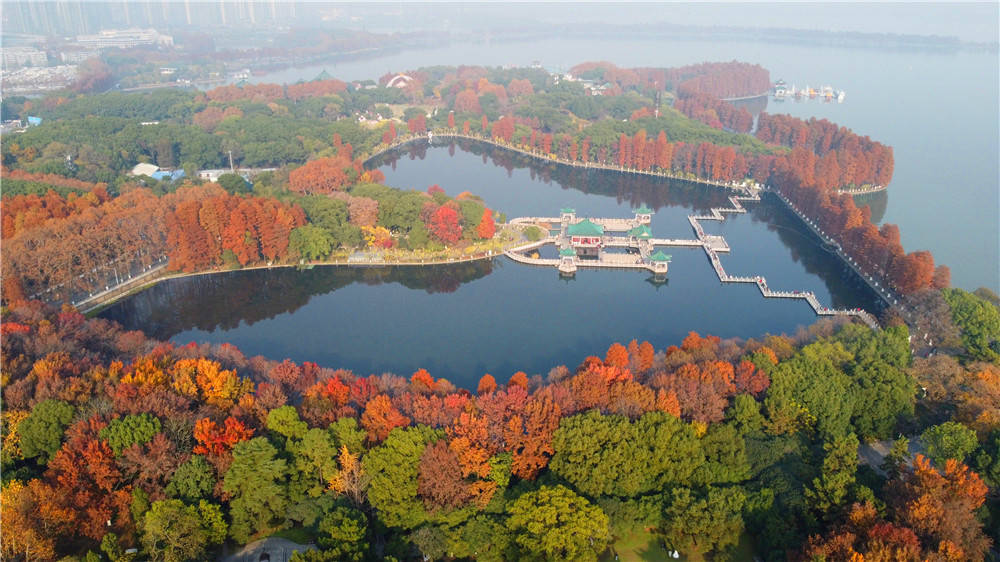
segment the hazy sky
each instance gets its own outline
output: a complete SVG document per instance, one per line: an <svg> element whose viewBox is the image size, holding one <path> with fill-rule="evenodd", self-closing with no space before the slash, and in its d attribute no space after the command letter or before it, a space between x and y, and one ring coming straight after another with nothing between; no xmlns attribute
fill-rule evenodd
<svg viewBox="0 0 1000 562"><path fill-rule="evenodd" d="M724 3L654 2L616 3L573 3L569 2L539 3L526 2L517 4L464 4L468 11L480 11L505 13L510 16L553 21L563 18L573 21L628 23L668 21L672 23L696 25L719 25L743 27L780 27L840 31L956 36L967 41L996 42L1000 28L1000 2L963 3L797 2L730 2Z"/></svg>
<svg viewBox="0 0 1000 562"><path fill-rule="evenodd" d="M303 0L105 0L0 0L0 21L11 31L22 31L21 17L31 33L69 34L82 32L72 18L86 16L88 33L100 28L150 25L173 29L183 26L188 15L194 14L192 24L208 29L221 23L221 11L225 11L227 25L268 25L269 14L278 14L282 25L361 28L376 31L412 31L416 29L458 29L481 30L494 25L508 27L518 23L551 25L554 31L576 23L653 24L664 22L685 25L766 28L772 27L817 30L950 36L977 42L997 42L1000 28L1000 1L972 3L946 2L925 3L849 2L538 2L491 0L480 2L433 2L403 1L338 2Z"/></svg>

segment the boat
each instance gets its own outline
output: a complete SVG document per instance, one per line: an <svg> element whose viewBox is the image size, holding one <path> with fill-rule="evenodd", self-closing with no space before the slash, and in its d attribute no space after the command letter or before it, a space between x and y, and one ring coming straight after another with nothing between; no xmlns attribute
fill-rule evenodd
<svg viewBox="0 0 1000 562"><path fill-rule="evenodd" d="M773 83L773 97L775 101L783 101L790 98L800 102L803 98L815 99L819 98L826 102L831 102L835 100L839 103L843 102L846 94L844 90L839 90L829 85L825 85L818 88L814 88L808 85L801 89L797 88L793 83L790 87L783 80Z"/></svg>

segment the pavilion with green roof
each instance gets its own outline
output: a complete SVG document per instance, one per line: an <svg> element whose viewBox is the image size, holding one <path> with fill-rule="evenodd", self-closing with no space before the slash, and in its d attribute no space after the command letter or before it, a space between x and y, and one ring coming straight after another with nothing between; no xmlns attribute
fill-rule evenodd
<svg viewBox="0 0 1000 562"><path fill-rule="evenodd" d="M651 222L653 211L646 206L647 205L643 205L634 211L635 215L635 219L640 223L647 224Z"/></svg>
<svg viewBox="0 0 1000 562"><path fill-rule="evenodd" d="M579 254L585 256L597 256L602 245L604 230L603 226L597 224L588 219L583 219L582 221L569 225L566 230L566 235L570 238L570 243Z"/></svg>
<svg viewBox="0 0 1000 562"><path fill-rule="evenodd" d="M652 238L652 233L650 228L644 224L641 224L627 231L627 235L631 238L638 240L648 240Z"/></svg>
<svg viewBox="0 0 1000 562"><path fill-rule="evenodd" d="M577 269L576 261L577 253L572 247L564 247L559 250L560 259L557 267L561 274L572 275Z"/></svg>
<svg viewBox="0 0 1000 562"><path fill-rule="evenodd" d="M588 219L584 219L581 221L568 226L567 234L571 236L603 236L604 232L603 226L597 224Z"/></svg>
<svg viewBox="0 0 1000 562"><path fill-rule="evenodd" d="M654 272L659 273L666 273L668 269L668 265L672 258L671 255L664 254L661 250L658 250L650 256L649 259L653 267Z"/></svg>

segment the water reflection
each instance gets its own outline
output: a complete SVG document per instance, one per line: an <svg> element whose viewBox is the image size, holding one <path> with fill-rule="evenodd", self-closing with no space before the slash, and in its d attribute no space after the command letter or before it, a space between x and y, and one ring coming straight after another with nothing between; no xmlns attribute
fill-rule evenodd
<svg viewBox="0 0 1000 562"><path fill-rule="evenodd" d="M429 267L357 267L318 266L308 270L288 268L228 272L219 274L194 276L169 280L117 304L100 313L102 317L117 321L128 327L143 329L147 335L159 339L168 339L181 332L194 329L208 331L237 329L241 324L249 325L287 313L291 313L307 305L312 297L329 293L356 283L369 286L395 283L407 288L433 294L455 292L461 284L489 275L493 267L491 260Z"/></svg>
<svg viewBox="0 0 1000 562"><path fill-rule="evenodd" d="M888 206L889 190L884 190L875 193L859 195L854 197L855 202L858 207L868 206L871 211L871 220L876 224L880 224L883 220Z"/></svg>
<svg viewBox="0 0 1000 562"><path fill-rule="evenodd" d="M388 167L394 171L401 160L427 160L428 149L437 150L447 145L449 157L456 158L456 147L463 153L475 155L481 159L483 164L490 164L506 170L508 179L512 177L515 170L528 170L530 179L548 185L555 184L564 189L572 189L588 195L599 195L613 198L620 205L626 205L635 208L645 205L657 211L663 208L672 207L690 209L699 213L706 212L712 207L728 206L728 195L726 191L691 182L637 174L628 174L569 166L539 159L514 151L501 149L489 144L465 139L434 140L434 142L419 140L374 158L367 165L371 168ZM557 209L537 209L539 213L554 213ZM490 198L477 191L488 203Z"/></svg>

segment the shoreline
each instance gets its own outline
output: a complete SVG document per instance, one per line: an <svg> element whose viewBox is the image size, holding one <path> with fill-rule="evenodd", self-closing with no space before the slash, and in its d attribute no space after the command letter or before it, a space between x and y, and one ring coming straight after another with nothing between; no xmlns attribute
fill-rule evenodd
<svg viewBox="0 0 1000 562"><path fill-rule="evenodd" d="M431 131L433 135L430 139L425 135L410 135L379 150L364 158L363 162L366 166L375 158L395 149L422 139L430 141L433 137L466 139L485 143L506 150L519 153L543 161L585 169L597 169L672 179L704 185L709 185L744 193L755 191L773 193L800 221L803 227L812 232L825 242L836 248L834 255L869 287L873 290L874 294L890 308L899 306L899 295L890 292L871 275L862 271L850 255L842 250L838 242L827 236L811 223L811 219L800 212L780 191L750 180L743 184L719 182L702 178L680 176L661 171L641 170L607 165L576 162L556 157L549 157L488 138L452 132L445 130L439 133ZM838 193L852 196L863 195L885 191L888 186L875 186L869 189L837 190Z"/></svg>
<svg viewBox="0 0 1000 562"><path fill-rule="evenodd" d="M290 268L311 269L318 266L331 267L367 268L398 266L403 267L437 266L482 261L505 255L505 250L495 251L491 250L457 258L425 260L411 260L395 261L383 259L378 260L372 259L368 261L331 260L301 263L259 264L236 268L217 268L188 272L165 272L158 276L140 279L136 278L128 282L106 291L104 295L99 294L73 305L83 314L90 316L95 314L123 299L169 280L234 272Z"/></svg>
<svg viewBox="0 0 1000 562"><path fill-rule="evenodd" d="M135 279L107 291L105 295L98 295L74 304L82 314L94 315L117 302L168 280L238 271L245 271L280 268L291 268L310 269L317 266L344 267L384 267L397 266L406 267L435 266L479 261L507 254L507 248L495 252L489 251L456 258L422 260L408 259L400 260L374 259L370 257L368 261L352 261L350 258L302 263L259 264L233 269L216 268L192 272L165 272L161 275ZM421 140L432 141L434 136L443 138L462 139L485 143L501 149L519 153L534 159L572 167L634 174L664 178L717 187L736 192L765 191L775 191L752 180L746 180L742 183L716 181L703 178L683 176L661 171L641 170L603 164L575 162L553 156L547 157L541 154L491 139L447 131L436 133L430 135L408 135L363 157L363 162L366 167L372 160L393 150ZM873 283L849 261L848 257L839 251L835 254L869 286ZM807 229L815 231L800 213L795 213ZM852 194L865 194L884 190L886 186L879 186L880 189L860 191ZM889 298L876 289L876 294L888 304Z"/></svg>
<svg viewBox="0 0 1000 562"><path fill-rule="evenodd" d="M551 162L561 165L591 170L601 170L685 181L698 184L715 186L733 190L744 190L748 188L764 188L752 179L745 178L740 181L723 182L695 176L664 171L645 170L599 163L574 161L554 156L549 156L519 147L520 146L477 135L454 132L446 129L428 131L432 136L410 134L399 137L391 143L368 154L363 155L363 164L367 166L372 160L389 152L420 140L432 142L435 137L441 138L466 139L491 145L495 147L514 152L545 162ZM887 186L880 185L867 188L845 189L837 189L836 193L854 196L875 193L887 190Z"/></svg>

